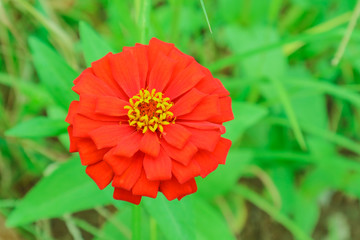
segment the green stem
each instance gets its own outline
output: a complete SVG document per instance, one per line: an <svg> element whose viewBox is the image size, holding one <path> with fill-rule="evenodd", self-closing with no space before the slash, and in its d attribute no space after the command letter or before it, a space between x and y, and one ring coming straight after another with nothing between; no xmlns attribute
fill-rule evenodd
<svg viewBox="0 0 360 240"><path fill-rule="evenodd" d="M139 21L140 35L140 39L141 43L145 44L147 42L148 38L150 15L151 4L151 0L141 0L140 12Z"/></svg>
<svg viewBox="0 0 360 240"><path fill-rule="evenodd" d="M132 240L141 240L141 206L133 205L132 212Z"/></svg>
<svg viewBox="0 0 360 240"><path fill-rule="evenodd" d="M157 225L156 220L152 217L150 217L150 240L156 240L157 238Z"/></svg>

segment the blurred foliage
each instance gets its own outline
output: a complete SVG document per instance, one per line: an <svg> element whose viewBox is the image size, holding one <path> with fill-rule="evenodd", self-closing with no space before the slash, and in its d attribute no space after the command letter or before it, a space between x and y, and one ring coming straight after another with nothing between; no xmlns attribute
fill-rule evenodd
<svg viewBox="0 0 360 240"><path fill-rule="evenodd" d="M203 1L213 34L209 29L200 1L184 0L153 0L148 11L141 6L149 0L124 1L96 0L81 1L69 0L0 0L0 215L4 216L9 227L15 227L19 239L129 239L131 235L131 208L129 204L112 200L110 191L97 191L95 184L87 178L76 157L71 157L67 150L69 145L64 120L69 103L77 97L70 89L74 78L90 63L110 51L119 52L125 46L132 46L137 42L147 42L151 36L174 43L180 50L194 57L220 79L231 93L235 120L226 124L226 136L234 142L226 163L204 180L198 178L199 192L180 201L168 202L161 196L155 200L144 199L142 218L142 239L289 239L289 235L296 239L360 239L360 233L357 224L360 219L360 142L360 57L360 27L355 27L340 63L335 66L331 64L356 5L356 0L223 0ZM256 217L253 205L279 224L268 223L275 228L262 229L264 218ZM97 223L74 213L92 208L92 216L104 219ZM339 195L346 199L344 206L333 206ZM0 239L8 231L0 222ZM348 204L351 212L344 210Z"/></svg>

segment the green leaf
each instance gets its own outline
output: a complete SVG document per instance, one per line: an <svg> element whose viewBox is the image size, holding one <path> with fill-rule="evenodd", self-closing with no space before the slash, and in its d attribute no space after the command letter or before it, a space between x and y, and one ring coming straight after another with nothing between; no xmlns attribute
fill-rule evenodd
<svg viewBox="0 0 360 240"><path fill-rule="evenodd" d="M217 170L209 175L204 179L200 179L197 181L198 187L198 193L208 198L212 198L221 194L225 194L229 191L234 187L249 163L253 158L252 152L244 150L232 149L229 152L225 166L220 165Z"/></svg>
<svg viewBox="0 0 360 240"><path fill-rule="evenodd" d="M304 194L301 190L297 192L296 193L293 205L293 212L294 220L301 229L308 234L311 235L315 228L320 216L320 209L318 205L316 197L313 197L307 196L306 191ZM304 211L305 208L308 211Z"/></svg>
<svg viewBox="0 0 360 240"><path fill-rule="evenodd" d="M111 188L100 191L92 180L86 175L84 166L82 166L78 157L74 157L74 158L61 165L50 175L41 179L39 183L34 186L24 198L19 201L15 209L9 216L7 220L7 226L12 227L29 223L37 220L62 216L65 214L83 210L102 205L111 203L113 200L110 193Z"/></svg>
<svg viewBox="0 0 360 240"><path fill-rule="evenodd" d="M29 42L30 46L34 63L36 70L39 75L41 82L46 89L53 98L56 103L65 109L68 109L71 101L78 98L76 94L71 90L73 80L78 76L78 73L74 70L66 63L64 59L48 46L36 38L30 37Z"/></svg>
<svg viewBox="0 0 360 240"><path fill-rule="evenodd" d="M86 23L81 21L79 26L80 32L80 36L82 49L85 57L86 62L88 67L90 67L92 62L99 59L107 54L107 53L112 52L111 48L105 40L93 29Z"/></svg>
<svg viewBox="0 0 360 240"><path fill-rule="evenodd" d="M168 240L182 240L195 239L195 233L193 211L192 201L191 196L186 197L180 201L168 201L163 195L158 195L157 199L152 199L146 198L142 200L145 208L149 213L157 222L161 230Z"/></svg>
<svg viewBox="0 0 360 240"><path fill-rule="evenodd" d="M228 225L223 216L211 206L206 202L198 198L194 198L194 205L195 225L197 230L196 232L197 238L195 239L202 240L216 240L220 239L229 240L236 239L231 232Z"/></svg>
<svg viewBox="0 0 360 240"><path fill-rule="evenodd" d="M255 124L267 115L267 109L258 105L241 102L237 102L233 101L232 106L235 118L233 121L228 122L224 124L226 128L226 132L224 137L229 139L233 141L237 140L243 133L247 129Z"/></svg>
<svg viewBox="0 0 360 240"><path fill-rule="evenodd" d="M8 130L4 133L8 136L27 138L44 137L59 136L58 135L66 132L68 125L63 119L51 119L44 117L36 117L24 122L23 122Z"/></svg>

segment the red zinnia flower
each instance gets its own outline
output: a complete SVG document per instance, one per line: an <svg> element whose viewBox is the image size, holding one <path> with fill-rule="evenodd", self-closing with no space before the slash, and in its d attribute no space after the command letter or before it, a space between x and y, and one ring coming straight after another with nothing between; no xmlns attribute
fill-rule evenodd
<svg viewBox="0 0 360 240"><path fill-rule="evenodd" d="M224 164L231 141L220 136L226 131L222 123L233 119L229 94L218 79L214 78L209 70L197 63L194 58L181 52L173 45L153 38L148 45L137 44L133 47L125 47L121 53L114 54L110 53L93 63L91 67L84 70L74 82L73 90L80 95L80 100L71 102L66 120L70 125L68 129L70 140L70 152L79 152L82 164L87 165L86 172L96 183L101 190L111 182L114 189L114 198L139 204L142 196L155 198L160 190L168 200L179 199L189 194L196 192L197 188L194 177L199 176L204 177L217 168L218 164Z"/></svg>

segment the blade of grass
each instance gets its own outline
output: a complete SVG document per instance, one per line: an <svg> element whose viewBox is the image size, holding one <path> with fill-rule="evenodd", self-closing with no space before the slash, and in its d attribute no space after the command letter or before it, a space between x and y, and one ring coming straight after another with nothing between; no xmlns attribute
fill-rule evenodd
<svg viewBox="0 0 360 240"><path fill-rule="evenodd" d="M347 45L350 39L352 33L356 25L356 23L360 15L360 0L358 0L355 7L354 11L352 15L349 23L344 36L334 57L331 62L333 66L339 65L338 64L342 57L345 51Z"/></svg>
<svg viewBox="0 0 360 240"><path fill-rule="evenodd" d="M351 12L347 12L334 18L327 21L319 24L315 26L304 31L305 34L314 34L314 35L327 32L332 30L348 22L351 17ZM288 56L292 54L306 44L306 42L304 41L297 41L284 45L283 50L286 56Z"/></svg>
<svg viewBox="0 0 360 240"><path fill-rule="evenodd" d="M119 221L115 218L111 216L111 212L110 212L104 207L95 207L95 210L103 217L109 222L115 226L123 235L129 239L131 238L131 232L123 223Z"/></svg>
<svg viewBox="0 0 360 240"><path fill-rule="evenodd" d="M351 151L360 155L360 144L359 144L352 140L345 137L332 132L320 129L309 125L303 124L301 126L304 131L312 135L320 137L326 140L334 143ZM290 127L289 121L287 119L279 118L275 118L271 117L271 118L266 119L274 124L275 124L283 126Z"/></svg>
<svg viewBox="0 0 360 240"><path fill-rule="evenodd" d="M298 79L293 79L290 81L286 81L285 84L289 86L304 87L326 93L335 97L345 100L349 102L358 108L360 108L360 95L357 93L349 89L346 85L342 86L335 85L324 81L310 81Z"/></svg>
<svg viewBox="0 0 360 240"><path fill-rule="evenodd" d="M209 30L212 35L212 30L209 19L207 13L204 2L203 0L200 0L201 6L205 16Z"/></svg>
<svg viewBox="0 0 360 240"><path fill-rule="evenodd" d="M91 234L100 238L101 239L117 240L112 237L112 236L107 235L102 231L98 229L99 228L93 226L87 222L81 219L74 217L72 219L73 221L77 226L78 227Z"/></svg>
<svg viewBox="0 0 360 240"><path fill-rule="evenodd" d="M71 215L70 214L66 214L63 216L64 220L64 221L70 233L74 240L84 240L80 231L74 222Z"/></svg>
<svg viewBox="0 0 360 240"><path fill-rule="evenodd" d="M50 32L54 41L62 52L68 61L72 66L76 68L76 58L73 49L73 41L69 35L64 31L62 27L58 25L53 21L51 19L47 18L34 8L28 1L22 0L15 0L14 2L19 9L25 13L29 14Z"/></svg>
<svg viewBox="0 0 360 240"><path fill-rule="evenodd" d="M306 151L307 148L306 145L302 131L299 124L293 108L291 104L290 99L284 87L282 82L276 77L270 77L270 79L272 83L277 91L281 102L284 108L286 114L288 118L296 139L298 143L302 150Z"/></svg>
<svg viewBox="0 0 360 240"><path fill-rule="evenodd" d="M262 46L258 48L249 50L245 52L232 55L225 57L222 59L218 60L213 63L208 67L210 71L214 72L220 70L225 67L235 64L245 58L248 57L267 51L281 47L286 44L292 43L294 42L303 41L307 43L316 41L320 41L321 39L328 38L329 36L338 34L338 32L333 29L333 30L327 32L315 34L309 34L307 33L301 34L295 37L290 37L287 39L281 40L277 42Z"/></svg>
<svg viewBox="0 0 360 240"><path fill-rule="evenodd" d="M251 190L243 186L239 185L233 190L237 193L264 211L268 214L275 220L277 221L290 231L294 237L294 239L303 240L310 240L313 239L309 236L299 227L290 219L285 215L280 212L280 211L270 204L259 195Z"/></svg>

